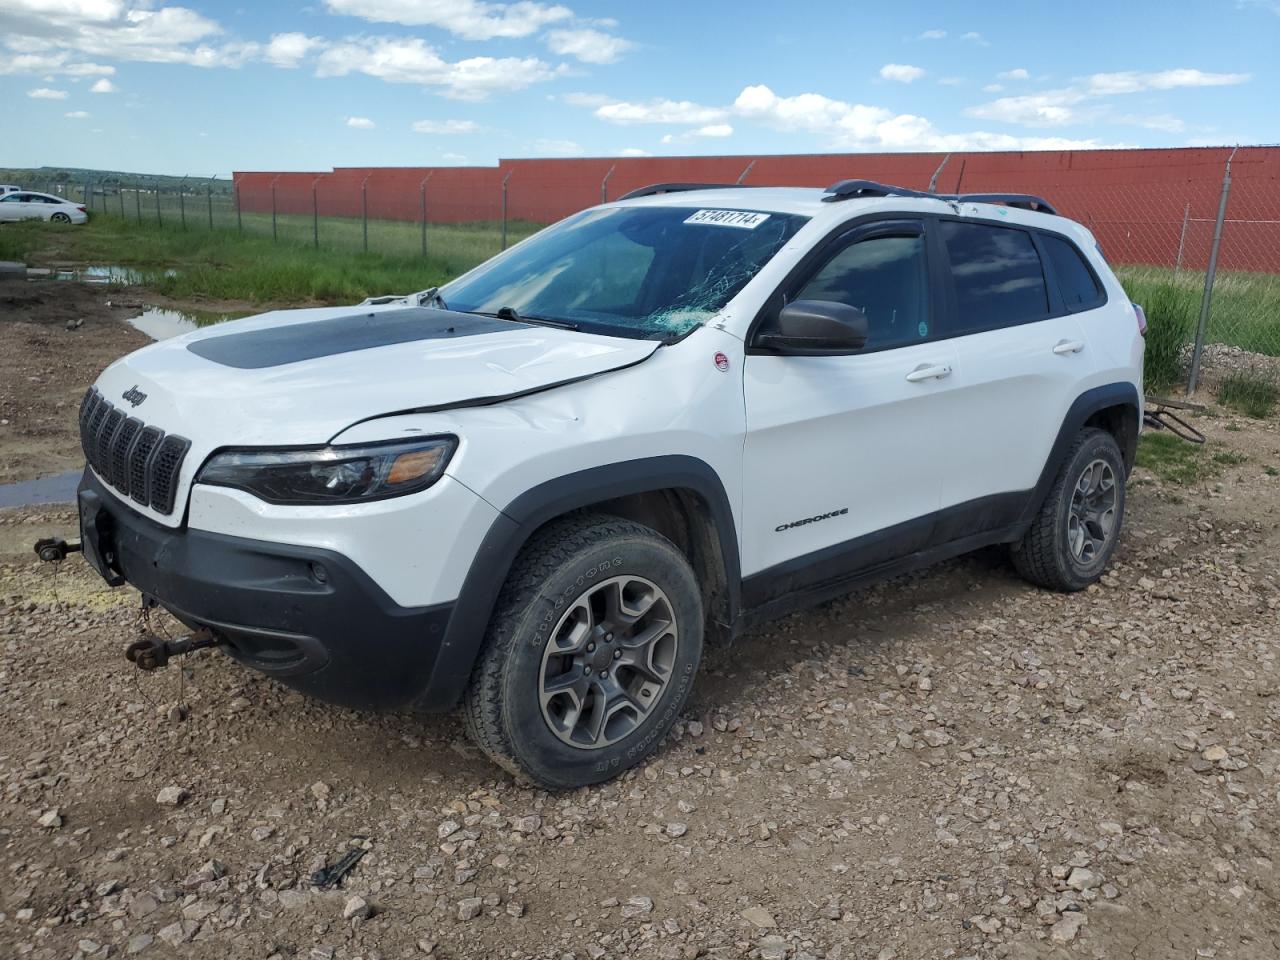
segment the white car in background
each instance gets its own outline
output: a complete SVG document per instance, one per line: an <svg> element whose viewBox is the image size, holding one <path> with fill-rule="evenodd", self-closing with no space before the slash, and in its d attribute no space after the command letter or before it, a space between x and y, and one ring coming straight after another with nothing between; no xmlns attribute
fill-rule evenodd
<svg viewBox="0 0 1280 960"><path fill-rule="evenodd" d="M21 187L13 185L0 184L0 196L8 195L7 194L21 191Z"/></svg>
<svg viewBox="0 0 1280 960"><path fill-rule="evenodd" d="M0 197L0 222L6 222L35 219L62 223L81 224L87 222L88 217L84 206L54 195L25 191L7 193Z"/></svg>

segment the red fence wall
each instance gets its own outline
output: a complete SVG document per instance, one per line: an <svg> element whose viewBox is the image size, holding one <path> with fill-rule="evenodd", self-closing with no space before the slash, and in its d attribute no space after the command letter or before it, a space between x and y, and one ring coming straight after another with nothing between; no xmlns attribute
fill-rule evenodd
<svg viewBox="0 0 1280 960"><path fill-rule="evenodd" d="M1018 191L1043 195L1063 213L1090 226L1113 262L1171 266L1178 262L1190 269L1203 269L1207 261L1225 165L1232 148L929 154L848 154L759 156L526 159L503 160L495 167L338 168L328 173L236 172L233 177L243 212L271 213L290 214L359 217L366 206L369 218L420 221L424 198L428 223L454 223L502 219L502 182L507 182L507 217L546 223L650 183L687 181L823 187L843 178L860 177L924 190L936 173L938 192ZM1280 272L1280 147L1240 147L1232 163L1233 180L1221 261L1222 269Z"/></svg>

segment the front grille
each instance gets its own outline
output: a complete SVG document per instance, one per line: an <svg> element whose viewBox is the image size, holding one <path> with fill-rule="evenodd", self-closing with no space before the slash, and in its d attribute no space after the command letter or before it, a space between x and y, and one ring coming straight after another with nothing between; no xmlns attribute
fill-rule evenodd
<svg viewBox="0 0 1280 960"><path fill-rule="evenodd" d="M175 435L166 435L156 427L146 426L139 419L127 416L124 410L115 407L91 387L81 403L79 420L82 448L90 465L105 482L136 502L148 506L163 514L173 512L179 472L191 443L186 439Z"/></svg>

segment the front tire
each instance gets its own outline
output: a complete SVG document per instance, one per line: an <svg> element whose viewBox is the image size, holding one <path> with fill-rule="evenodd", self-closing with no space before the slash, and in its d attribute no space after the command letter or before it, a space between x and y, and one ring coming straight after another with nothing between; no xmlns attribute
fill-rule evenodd
<svg viewBox="0 0 1280 960"><path fill-rule="evenodd" d="M1125 467L1121 451L1112 435L1101 429L1087 428L1078 435L1027 534L1012 550L1013 566L1024 579L1043 587L1064 592L1080 591L1098 580L1105 571L1121 535L1125 502Z"/></svg>
<svg viewBox="0 0 1280 960"><path fill-rule="evenodd" d="M557 520L535 536L516 559L497 602L463 707L468 734L492 760L512 772L550 789L574 788L610 779L643 760L660 744L686 703L701 656L703 639L703 606L698 583L686 558L672 543L643 525L602 514Z"/></svg>

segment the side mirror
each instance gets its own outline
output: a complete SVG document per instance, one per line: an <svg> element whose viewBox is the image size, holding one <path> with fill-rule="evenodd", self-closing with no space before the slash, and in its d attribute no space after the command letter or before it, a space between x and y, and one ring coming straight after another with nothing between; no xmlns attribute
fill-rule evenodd
<svg viewBox="0 0 1280 960"><path fill-rule="evenodd" d="M784 306L779 313L775 324L759 333L756 339L758 345L783 355L806 356L832 356L849 355L860 351L866 344L869 334L868 319L861 309L837 302L821 300L798 300Z"/></svg>

